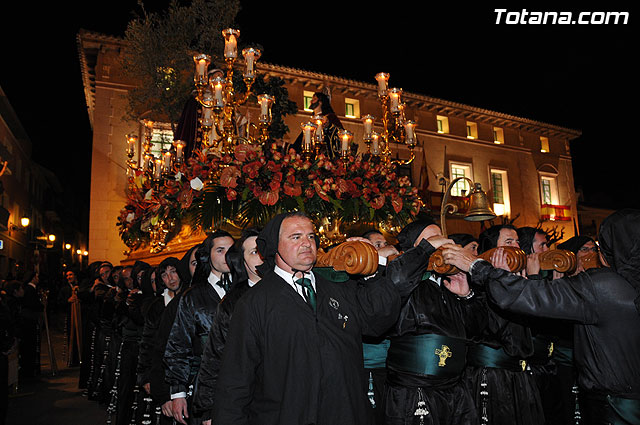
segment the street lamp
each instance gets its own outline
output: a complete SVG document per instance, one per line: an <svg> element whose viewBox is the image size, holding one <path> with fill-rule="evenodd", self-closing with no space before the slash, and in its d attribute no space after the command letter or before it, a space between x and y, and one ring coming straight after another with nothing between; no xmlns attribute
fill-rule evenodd
<svg viewBox="0 0 640 425"><path fill-rule="evenodd" d="M20 231L24 230L28 227L30 223L30 219L27 217L22 217L20 220L20 226L13 224L10 225L10 229L13 231L14 230L20 230Z"/></svg>

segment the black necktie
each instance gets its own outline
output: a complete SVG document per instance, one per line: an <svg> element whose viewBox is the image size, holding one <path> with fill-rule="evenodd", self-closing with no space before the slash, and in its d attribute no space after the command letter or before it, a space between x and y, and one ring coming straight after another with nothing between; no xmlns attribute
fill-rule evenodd
<svg viewBox="0 0 640 425"><path fill-rule="evenodd" d="M225 292L229 292L230 282L229 273L223 273L221 276L220 280L217 282L218 286L222 287L225 291Z"/></svg>
<svg viewBox="0 0 640 425"><path fill-rule="evenodd" d="M310 279L306 278L301 278L296 280L297 284L303 287L304 291L305 297L308 303L312 308L315 313L316 309L316 295L314 290Z"/></svg>

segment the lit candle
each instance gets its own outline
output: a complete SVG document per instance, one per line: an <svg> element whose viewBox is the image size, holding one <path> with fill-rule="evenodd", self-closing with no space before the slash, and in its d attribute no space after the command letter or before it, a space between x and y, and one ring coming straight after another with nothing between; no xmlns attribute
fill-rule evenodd
<svg viewBox="0 0 640 425"><path fill-rule="evenodd" d="M195 68L196 70L194 78L195 83L199 83L201 84L206 82L206 72L211 60L209 56L204 54L200 54L193 57L195 64Z"/></svg>
<svg viewBox="0 0 640 425"><path fill-rule="evenodd" d="M155 167L154 170L154 177L155 179L159 179L161 178L162 166L162 162L163 162L161 158L156 158L154 162Z"/></svg>
<svg viewBox="0 0 640 425"><path fill-rule="evenodd" d="M128 156L131 157L134 155L135 151L135 147L139 138L135 135L131 134L127 136L127 141L128 145L127 152Z"/></svg>
<svg viewBox="0 0 640 425"><path fill-rule="evenodd" d="M379 155L380 153L379 140L379 134L375 132L373 132L371 136L372 142L372 154L375 155Z"/></svg>
<svg viewBox="0 0 640 425"><path fill-rule="evenodd" d="M400 95L402 91L401 89L395 88L390 90L389 94L390 106L390 111L393 113L398 113L400 110Z"/></svg>
<svg viewBox="0 0 640 425"><path fill-rule="evenodd" d="M212 106L219 107L223 107L224 105L223 91L224 87L224 81L221 77L217 77L211 80L212 90L213 88L214 105Z"/></svg>
<svg viewBox="0 0 640 425"><path fill-rule="evenodd" d="M303 151L308 153L311 149L312 143L312 134L317 127L313 122L309 122L302 124L303 134Z"/></svg>
<svg viewBox="0 0 640 425"><path fill-rule="evenodd" d="M165 150L163 154L164 156L164 165L163 163L164 170L162 170L166 173L170 172L172 167L172 154L170 150Z"/></svg>
<svg viewBox="0 0 640 425"><path fill-rule="evenodd" d="M258 102L260 106L260 112L259 121L263 123L271 123L271 107L274 101L274 97L270 95L266 94L262 94L258 96Z"/></svg>
<svg viewBox="0 0 640 425"><path fill-rule="evenodd" d="M340 138L342 142L341 145L341 150L344 155L348 152L350 143L352 138L352 133L347 130L341 130L339 134Z"/></svg>
<svg viewBox="0 0 640 425"><path fill-rule="evenodd" d="M316 125L315 140L319 142L323 141L324 139L324 135L323 131L324 123L322 116L318 115L314 115L312 118Z"/></svg>
<svg viewBox="0 0 640 425"><path fill-rule="evenodd" d="M387 84L389 78L389 74L387 73L382 72L377 74L376 73L375 79L377 80L378 84L378 96L383 96L387 94L388 85Z"/></svg>
<svg viewBox="0 0 640 425"><path fill-rule="evenodd" d="M221 32L225 38L225 42L224 57L227 59L235 59L237 56L237 38L241 32L233 29L226 29Z"/></svg>
<svg viewBox="0 0 640 425"><path fill-rule="evenodd" d="M416 125L415 121L408 120L404 124L406 139L406 144L410 145L415 143L415 129Z"/></svg>
<svg viewBox="0 0 640 425"><path fill-rule="evenodd" d="M369 139L371 137L373 122L376 118L370 115L366 115L362 120L363 121L364 131L364 135L365 139Z"/></svg>
<svg viewBox="0 0 640 425"><path fill-rule="evenodd" d="M245 59L246 65L246 71L244 75L245 78L254 78L254 63L259 59L261 55L261 51L257 49L251 48L243 49L242 53Z"/></svg>
<svg viewBox="0 0 640 425"><path fill-rule="evenodd" d="M181 162L183 157L183 150L185 146L185 142L181 140L174 141L174 145L176 150L176 160L177 162Z"/></svg>
<svg viewBox="0 0 640 425"><path fill-rule="evenodd" d="M149 172L151 172L153 167L153 155L150 153L145 153L144 156L144 165L145 169Z"/></svg>

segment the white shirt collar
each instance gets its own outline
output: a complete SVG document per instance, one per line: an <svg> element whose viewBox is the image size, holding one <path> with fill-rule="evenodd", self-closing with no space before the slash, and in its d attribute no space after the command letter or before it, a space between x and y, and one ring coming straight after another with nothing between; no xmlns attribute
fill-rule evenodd
<svg viewBox="0 0 640 425"><path fill-rule="evenodd" d="M208 281L216 292L217 292L220 298L222 298L226 295L226 291L221 286L217 284L220 280L220 277L219 277L212 272L211 272L208 278ZM229 279L231 280L231 275L229 275Z"/></svg>
<svg viewBox="0 0 640 425"><path fill-rule="evenodd" d="M294 275L282 269L276 265L274 269L275 273L281 277L301 296L305 299L304 291L302 286L295 283L295 279L296 280L300 278L298 277L294 279ZM317 293L315 276L312 271L304 272L304 277L310 279L313 287Z"/></svg>
<svg viewBox="0 0 640 425"><path fill-rule="evenodd" d="M164 304L166 307L171 300L172 300L173 296L169 295L169 291L170 292L168 288L165 288L162 295L164 300Z"/></svg>

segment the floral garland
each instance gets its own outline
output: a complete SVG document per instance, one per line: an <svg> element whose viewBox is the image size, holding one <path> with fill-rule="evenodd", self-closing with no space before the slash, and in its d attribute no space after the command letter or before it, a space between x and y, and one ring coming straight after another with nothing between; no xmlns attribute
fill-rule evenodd
<svg viewBox="0 0 640 425"><path fill-rule="evenodd" d="M183 224L187 224L195 231L205 231L231 221L241 227L251 224L262 227L276 213L300 209L315 218L337 215L342 222L390 223L401 227L415 217L422 207L417 188L412 187L409 177L397 175L396 165L372 157L350 156L344 160L331 160L321 153L309 161L292 149L285 152L274 143L266 146L240 144L235 146L232 154L222 155L197 151L176 173L174 179L165 179L160 186L139 171L129 178L127 201L117 221L121 238L132 249L145 244L152 244L159 236L162 247Z"/></svg>

